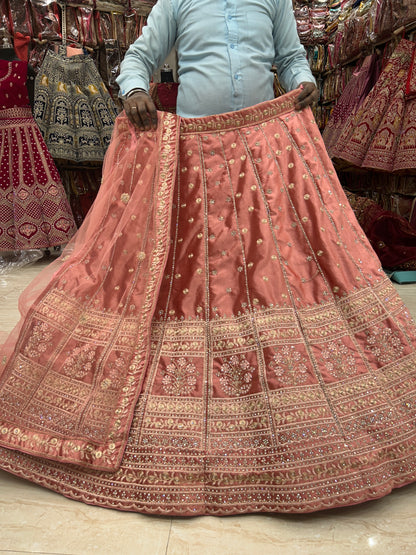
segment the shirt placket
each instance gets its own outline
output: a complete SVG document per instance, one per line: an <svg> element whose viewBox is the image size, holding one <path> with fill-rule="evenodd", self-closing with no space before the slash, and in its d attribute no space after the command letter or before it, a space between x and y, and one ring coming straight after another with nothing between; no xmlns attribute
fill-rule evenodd
<svg viewBox="0 0 416 555"><path fill-rule="evenodd" d="M232 82L232 95L231 104L234 110L242 109L243 87L243 77L241 69L240 56L239 47L240 49L239 38L239 24L237 14L237 2L234 0L224 0L225 11L225 19L228 33L227 40L227 45L230 63L230 74Z"/></svg>

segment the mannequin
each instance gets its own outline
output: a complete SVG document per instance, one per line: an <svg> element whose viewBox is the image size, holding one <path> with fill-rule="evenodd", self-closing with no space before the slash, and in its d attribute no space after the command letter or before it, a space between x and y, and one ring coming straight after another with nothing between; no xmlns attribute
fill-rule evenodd
<svg viewBox="0 0 416 555"><path fill-rule="evenodd" d="M168 64L165 64L163 68L161 70L161 83L172 83L174 82L173 71Z"/></svg>
<svg viewBox="0 0 416 555"><path fill-rule="evenodd" d="M166 63L160 71L160 75L161 83L152 83L150 87L150 94L155 104L159 110L175 113L176 111L176 102L178 90L178 84L174 80L174 76L173 69Z"/></svg>

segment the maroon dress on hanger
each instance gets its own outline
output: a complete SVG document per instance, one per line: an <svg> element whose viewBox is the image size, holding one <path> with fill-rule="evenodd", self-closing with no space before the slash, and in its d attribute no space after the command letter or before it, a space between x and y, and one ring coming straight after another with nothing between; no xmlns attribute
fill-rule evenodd
<svg viewBox="0 0 416 555"><path fill-rule="evenodd" d="M413 171L416 166L416 144L414 120L416 112L416 67L414 61L416 53L416 44L403 38L389 59L376 84L370 92L357 112L352 114L347 121L336 143L330 153L336 159L348 162L356 166L391 172L402 172Z"/></svg>
<svg viewBox="0 0 416 555"><path fill-rule="evenodd" d="M39 129L32 116L26 84L27 74L27 62L0 60L0 251L8 251L46 248L66 244L76 231L76 225L58 172Z"/></svg>
<svg viewBox="0 0 416 555"><path fill-rule="evenodd" d="M355 70L351 79L345 87L332 112L329 120L323 132L323 138L329 155L332 157L332 150L337 144L338 139L344 128L348 120L355 114L362 104L377 80L379 73L377 58L376 53L365 57L362 63Z"/></svg>

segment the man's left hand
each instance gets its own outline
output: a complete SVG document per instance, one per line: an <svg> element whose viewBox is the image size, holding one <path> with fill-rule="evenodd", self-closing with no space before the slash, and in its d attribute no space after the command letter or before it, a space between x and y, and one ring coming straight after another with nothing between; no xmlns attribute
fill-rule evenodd
<svg viewBox="0 0 416 555"><path fill-rule="evenodd" d="M306 107L312 105L318 101L319 97L319 93L317 88L315 84L311 82L304 82L300 84L301 93L298 96L295 101L295 110L301 110Z"/></svg>

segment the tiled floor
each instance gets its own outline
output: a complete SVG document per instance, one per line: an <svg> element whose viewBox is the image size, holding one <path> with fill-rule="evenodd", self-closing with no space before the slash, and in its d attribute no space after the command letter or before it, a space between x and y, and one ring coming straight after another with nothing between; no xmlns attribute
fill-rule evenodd
<svg viewBox="0 0 416 555"><path fill-rule="evenodd" d="M359 506L308 515L250 515L235 517L204 517L187 519L151 517L132 513L124 513L85 505L71 500L0 471L0 553L16 554L25 553L59 554L176 555L218 555L365 554L416 555L416 484L396 491L385 498ZM39 262L9 275L0 275L0 331L9 331L19 316L16 308L18 295L45 264ZM416 285L398 286L399 293L416 317Z"/></svg>

